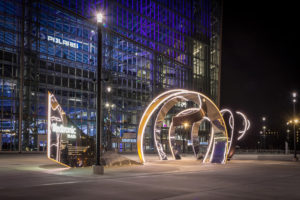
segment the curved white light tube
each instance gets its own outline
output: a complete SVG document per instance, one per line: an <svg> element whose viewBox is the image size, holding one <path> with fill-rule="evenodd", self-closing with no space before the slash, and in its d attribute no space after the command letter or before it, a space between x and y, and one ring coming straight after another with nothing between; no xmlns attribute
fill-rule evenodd
<svg viewBox="0 0 300 200"><path fill-rule="evenodd" d="M211 129L211 133L209 145L206 151L206 154L203 160L203 162L204 164L208 156L214 139L214 132L212 127ZM211 123L211 120L209 118L205 117L203 118L207 120Z"/></svg>
<svg viewBox="0 0 300 200"><path fill-rule="evenodd" d="M48 125L47 130L47 155L49 159L50 157L50 132L51 130L50 131L51 120L50 122L51 118L50 120L51 112L51 100L52 94L51 96L50 92L48 92L48 109L47 124L48 122L47 127Z"/></svg>
<svg viewBox="0 0 300 200"><path fill-rule="evenodd" d="M234 121L233 112L232 114L231 110L227 109L223 109L220 111L223 116L224 116L224 115L226 112L230 114L229 121L229 125L231 129L230 143L229 146L227 154L228 155L230 151L232 144L232 143L234 136Z"/></svg>
<svg viewBox="0 0 300 200"><path fill-rule="evenodd" d="M247 131L248 129L249 131L250 126L250 122L245 115L245 114L242 113L238 111L236 111L237 114L242 116L244 120L244 130L239 131L239 132L241 135L236 139L239 140L242 138L243 138L243 137Z"/></svg>

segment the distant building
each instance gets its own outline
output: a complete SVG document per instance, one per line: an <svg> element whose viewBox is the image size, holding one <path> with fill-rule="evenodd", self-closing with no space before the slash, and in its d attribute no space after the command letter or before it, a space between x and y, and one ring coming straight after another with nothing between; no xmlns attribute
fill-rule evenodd
<svg viewBox="0 0 300 200"><path fill-rule="evenodd" d="M265 134L266 134L266 145L267 149L279 149L279 142L283 142L282 143L284 142L279 140L280 138L280 132L275 130L272 130L268 129Z"/></svg>

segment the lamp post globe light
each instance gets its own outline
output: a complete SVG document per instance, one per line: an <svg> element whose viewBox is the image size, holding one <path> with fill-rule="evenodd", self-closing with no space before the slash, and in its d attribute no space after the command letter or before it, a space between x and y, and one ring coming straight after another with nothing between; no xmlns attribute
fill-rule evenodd
<svg viewBox="0 0 300 200"><path fill-rule="evenodd" d="M106 89L108 93L110 93L112 89L109 85Z"/></svg>
<svg viewBox="0 0 300 200"><path fill-rule="evenodd" d="M101 91L102 84L101 80L102 74L101 75L102 69L102 33L103 19L103 15L99 12L96 17L97 18L98 36L98 45L97 64L98 64L97 71L97 101L96 108L97 106L96 126L96 162L94 166L93 167L93 173L96 174L104 174L104 169L102 165L101 164L101 147L102 127L102 116L101 112L102 104L102 89Z"/></svg>
<svg viewBox="0 0 300 200"><path fill-rule="evenodd" d="M296 112L295 108L297 100L296 101L297 96L297 93L295 92L292 93L293 110L293 128L294 144L294 161L297 161L298 159L296 149L296 129L295 131L296 127L296 123L298 123L298 119L297 121L296 118L295 112Z"/></svg>

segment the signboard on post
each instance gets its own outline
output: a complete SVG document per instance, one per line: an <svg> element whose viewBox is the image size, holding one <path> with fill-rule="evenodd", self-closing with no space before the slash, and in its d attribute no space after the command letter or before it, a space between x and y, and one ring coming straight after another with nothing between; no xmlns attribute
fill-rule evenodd
<svg viewBox="0 0 300 200"><path fill-rule="evenodd" d="M77 167L90 166L94 164L95 155L94 152L94 139L86 135L78 128L73 124L57 101L54 95L49 92L48 95L48 115L47 148L47 154L48 158L65 166L70 167Z"/></svg>

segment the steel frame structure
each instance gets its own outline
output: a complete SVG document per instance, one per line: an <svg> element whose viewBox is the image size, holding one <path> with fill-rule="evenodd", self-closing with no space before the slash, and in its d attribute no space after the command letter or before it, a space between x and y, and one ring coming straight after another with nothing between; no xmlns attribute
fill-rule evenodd
<svg viewBox="0 0 300 200"><path fill-rule="evenodd" d="M1 45L0 52L3 56L10 52L12 62L0 61L3 65L0 71L0 81L1 91L9 83L19 88L20 76L14 72L20 70L20 60L13 57L19 58L20 51L24 50L24 104L23 114L15 111L18 107L19 94L13 93L14 97L1 96L1 101L5 102L11 98L15 99L9 109L4 104L0 104L1 127L8 127L0 130L2 136L10 134L13 142L12 150L17 150L18 136L18 116L25 123L20 123L24 140L21 149L35 148L38 135L46 132L45 123L46 117L42 110L46 104L47 89L51 90L57 97L65 108L66 113L71 114L75 121L83 122L81 127L87 130L86 134L94 135L95 88L95 67L97 63L95 52L97 52L97 40L95 18L97 11L104 12L105 22L103 33L103 67L108 81L104 84L112 86L112 95L103 94L104 100L109 98L116 107L112 112L112 128L120 137L125 132L137 132L139 114L151 99L159 93L170 88L185 88L203 92L218 103L218 88L220 69L220 46L221 3L216 0L161 1L155 0L42 0L0 0L1 7L0 15L5 17L0 20L1 25L0 40ZM44 40L43 36L51 35L66 40L72 39L88 44L88 52L83 45L80 50L73 51L71 47L66 48L63 45ZM19 11L23 8L21 1L25 2L25 16L23 20ZM11 66L11 75L7 76L5 64ZM21 50L21 41L15 38L24 38L25 44ZM23 21L25 32L23 37L21 33ZM64 72L64 66L69 66L68 73ZM60 47L62 49L59 55L55 54ZM5 123L10 125L1 126Z"/></svg>

